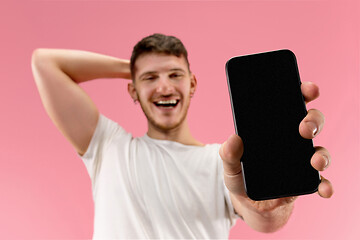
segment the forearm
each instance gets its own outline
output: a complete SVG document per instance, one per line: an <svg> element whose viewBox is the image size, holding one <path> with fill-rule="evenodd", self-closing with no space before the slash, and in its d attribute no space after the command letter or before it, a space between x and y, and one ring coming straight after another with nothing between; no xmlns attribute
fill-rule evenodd
<svg viewBox="0 0 360 240"><path fill-rule="evenodd" d="M86 51L77 50L55 49L38 49L34 51L33 58L40 64L52 64L54 65L66 74L74 81L78 83L100 78L118 78L131 79L129 60L119 59L114 57Z"/></svg>

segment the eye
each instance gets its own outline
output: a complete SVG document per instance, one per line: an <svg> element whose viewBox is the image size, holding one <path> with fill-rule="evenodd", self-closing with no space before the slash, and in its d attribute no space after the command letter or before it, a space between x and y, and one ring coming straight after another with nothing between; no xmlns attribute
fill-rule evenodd
<svg viewBox="0 0 360 240"><path fill-rule="evenodd" d="M144 77L143 80L154 80L156 77L157 76L151 75Z"/></svg>
<svg viewBox="0 0 360 240"><path fill-rule="evenodd" d="M179 78L183 76L183 75L178 73L174 73L169 76L172 78Z"/></svg>

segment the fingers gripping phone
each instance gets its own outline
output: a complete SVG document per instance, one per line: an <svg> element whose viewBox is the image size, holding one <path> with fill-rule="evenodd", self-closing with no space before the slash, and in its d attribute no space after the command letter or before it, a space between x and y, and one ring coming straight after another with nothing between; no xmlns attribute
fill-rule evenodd
<svg viewBox="0 0 360 240"><path fill-rule="evenodd" d="M299 125L307 113L306 107L300 86L301 84L295 54L289 50L279 50L275 51L243 56L233 57L226 64L226 71L236 133L242 138L244 145L244 152L241 161L244 182L248 197L254 200L264 200L312 193L317 191L320 180L320 174L310 165L310 160L315 151L312 140L301 137L299 130Z"/></svg>

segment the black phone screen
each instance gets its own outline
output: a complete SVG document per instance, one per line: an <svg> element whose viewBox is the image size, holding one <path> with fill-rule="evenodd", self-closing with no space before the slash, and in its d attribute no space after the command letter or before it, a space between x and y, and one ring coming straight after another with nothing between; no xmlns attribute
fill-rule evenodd
<svg viewBox="0 0 360 240"><path fill-rule="evenodd" d="M310 160L315 151L312 140L301 137L299 130L299 125L307 112L300 86L301 84L295 55L289 50L280 50L231 58L226 64L226 70L236 132L242 139L244 144L244 153L241 160L245 186L248 197L254 200L263 200L312 193L316 191L320 182L320 174L310 165Z"/></svg>

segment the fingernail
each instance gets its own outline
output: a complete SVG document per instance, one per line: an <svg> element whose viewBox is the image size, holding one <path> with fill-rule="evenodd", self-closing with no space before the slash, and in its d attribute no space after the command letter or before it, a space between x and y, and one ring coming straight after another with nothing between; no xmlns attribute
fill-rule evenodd
<svg viewBox="0 0 360 240"><path fill-rule="evenodd" d="M318 129L315 123L308 121L310 122L306 122L307 125L312 132L312 136L315 137L318 131Z"/></svg>
<svg viewBox="0 0 360 240"><path fill-rule="evenodd" d="M327 156L325 155L323 155L324 160L325 158L326 163L324 167L325 170L329 164L329 160Z"/></svg>

